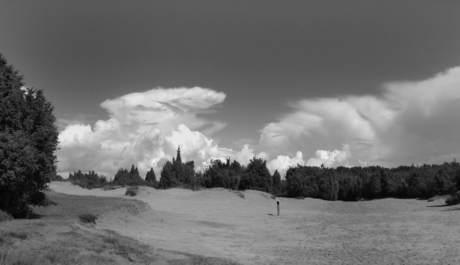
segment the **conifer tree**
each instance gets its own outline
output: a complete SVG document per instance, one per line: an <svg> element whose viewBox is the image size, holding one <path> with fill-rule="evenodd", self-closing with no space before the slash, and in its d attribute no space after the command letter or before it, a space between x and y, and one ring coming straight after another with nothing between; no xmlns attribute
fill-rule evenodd
<svg viewBox="0 0 460 265"><path fill-rule="evenodd" d="M176 162L178 163L182 163L181 155L180 146L179 146L177 151L177 155Z"/></svg>
<svg viewBox="0 0 460 265"><path fill-rule="evenodd" d="M155 185L157 185L158 182L157 182L155 174L153 170L153 168L151 168L150 171L148 171L146 175L145 180L146 181Z"/></svg>
<svg viewBox="0 0 460 265"><path fill-rule="evenodd" d="M275 171L272 177L273 187L272 191L274 195L281 192L281 177L278 171L279 170L275 170Z"/></svg>
<svg viewBox="0 0 460 265"><path fill-rule="evenodd" d="M45 206L47 202L44 191L50 181L51 176L56 174L55 164L56 160L54 153L57 149L58 139L58 131L55 125L55 117L53 113L53 106L45 98L42 90L31 88L24 88L23 78L12 66L8 65L4 57L0 53L0 186L0 210L6 211L15 217L26 217L31 211L31 206Z"/></svg>
<svg viewBox="0 0 460 265"><path fill-rule="evenodd" d="M169 161L167 161L163 166L161 173L160 180L158 186L159 188L166 189L174 186L175 183L173 175L173 170L172 172L173 167L172 163Z"/></svg>

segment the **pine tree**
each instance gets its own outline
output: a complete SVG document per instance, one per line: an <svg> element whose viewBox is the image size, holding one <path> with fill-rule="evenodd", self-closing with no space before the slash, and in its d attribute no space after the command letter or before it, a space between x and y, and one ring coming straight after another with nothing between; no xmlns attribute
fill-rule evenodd
<svg viewBox="0 0 460 265"><path fill-rule="evenodd" d="M146 175L145 180L146 181L155 185L157 185L157 182L155 174L153 170L153 168L151 168L150 171L148 171Z"/></svg>
<svg viewBox="0 0 460 265"><path fill-rule="evenodd" d="M53 106L45 99L43 91L32 88L24 88L23 78L6 61L0 53L0 176L0 210L6 211L15 217L26 217L31 211L30 206L45 206L47 202L44 191L50 181L51 176L56 174L55 164L56 160L54 153L57 149L58 139L58 131L55 125L55 117L53 113Z"/></svg>
<svg viewBox="0 0 460 265"><path fill-rule="evenodd" d="M162 169L161 171L161 175L160 180L158 186L160 188L165 189L173 187L175 183L172 170L173 168L173 166L171 162L169 161L164 164Z"/></svg>
<svg viewBox="0 0 460 265"><path fill-rule="evenodd" d="M177 152L176 164L177 163L183 164L182 163L181 154L180 147L179 145Z"/></svg>
<svg viewBox="0 0 460 265"><path fill-rule="evenodd" d="M275 171L272 177L273 188L272 190L273 194L276 194L281 192L281 177L278 171L279 170L275 170Z"/></svg>

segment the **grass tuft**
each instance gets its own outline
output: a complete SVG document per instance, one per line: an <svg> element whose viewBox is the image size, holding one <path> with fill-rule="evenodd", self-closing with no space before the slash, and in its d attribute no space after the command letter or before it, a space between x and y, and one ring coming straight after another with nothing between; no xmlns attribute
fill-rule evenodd
<svg viewBox="0 0 460 265"><path fill-rule="evenodd" d="M97 217L95 215L91 214L82 214L78 216L81 222L82 221L84 223L91 223L95 224Z"/></svg>

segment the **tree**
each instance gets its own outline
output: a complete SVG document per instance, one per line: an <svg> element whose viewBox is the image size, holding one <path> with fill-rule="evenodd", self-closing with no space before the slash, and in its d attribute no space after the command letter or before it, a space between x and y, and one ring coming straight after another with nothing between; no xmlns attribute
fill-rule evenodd
<svg viewBox="0 0 460 265"><path fill-rule="evenodd" d="M116 185L130 186L134 185L143 186L150 186L149 183L140 177L137 168L135 168L133 164L130 171L126 170L128 169L120 168L114 177L113 184Z"/></svg>
<svg viewBox="0 0 460 265"><path fill-rule="evenodd" d="M278 171L279 170L275 170L275 171L272 177L273 188L272 189L273 194L276 194L281 193L281 177Z"/></svg>
<svg viewBox="0 0 460 265"><path fill-rule="evenodd" d="M182 163L181 154L180 147L178 147L176 161L178 163Z"/></svg>
<svg viewBox="0 0 460 265"><path fill-rule="evenodd" d="M148 171L146 175L145 180L146 181L149 183L150 183L155 187L156 187L158 183L156 179L155 173L154 172L152 167L150 170L151 171Z"/></svg>
<svg viewBox="0 0 460 265"><path fill-rule="evenodd" d="M31 206L47 206L47 201L44 191L50 181L50 178L56 174L55 164L56 160L54 153L57 148L58 140L58 131L55 125L55 117L53 113L53 106L45 98L42 90L31 88L24 88L23 79L13 67L7 63L0 53L0 187L0 209L18 218L28 216L31 212Z"/></svg>
<svg viewBox="0 0 460 265"><path fill-rule="evenodd" d="M252 189L259 190L267 192L271 192L272 184L272 177L269 172L266 166L266 161L262 159L258 158L252 158L241 178L239 189L244 190L248 189Z"/></svg>
<svg viewBox="0 0 460 265"><path fill-rule="evenodd" d="M170 188L175 186L176 182L173 175L173 166L171 162L169 161L167 161L163 166L161 173L160 181L159 182L158 187L164 189Z"/></svg>

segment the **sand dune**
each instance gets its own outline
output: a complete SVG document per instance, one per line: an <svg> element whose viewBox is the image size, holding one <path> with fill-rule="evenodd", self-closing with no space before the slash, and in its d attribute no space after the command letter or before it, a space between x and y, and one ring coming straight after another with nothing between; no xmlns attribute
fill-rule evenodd
<svg viewBox="0 0 460 265"><path fill-rule="evenodd" d="M113 230L120 234L134 238L158 248L226 258L245 264L460 264L460 210L456 207L435 207L443 204L442 200L435 201L390 199L356 202L331 202L314 199L299 200L295 199L281 198L281 215L276 217L276 204L269 194L257 191L236 192L220 189L193 191L180 189L160 190L142 187L140 193L132 198L144 201L150 205L152 209L122 209L108 213L98 219L97 228ZM125 188L108 191L98 189L88 190L62 182L53 182L49 187L58 192L75 195L125 197Z"/></svg>

